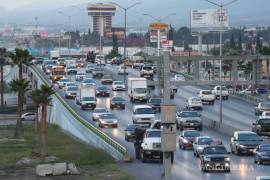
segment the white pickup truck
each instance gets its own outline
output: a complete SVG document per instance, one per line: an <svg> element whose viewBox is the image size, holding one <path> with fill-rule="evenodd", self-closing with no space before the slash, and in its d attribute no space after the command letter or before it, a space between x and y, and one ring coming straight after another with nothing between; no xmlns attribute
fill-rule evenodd
<svg viewBox="0 0 270 180"><path fill-rule="evenodd" d="M133 114L132 116L133 124L138 124L142 126L150 126L152 122L153 123L155 116L154 112L151 106L147 105L135 105L133 108Z"/></svg>
<svg viewBox="0 0 270 180"><path fill-rule="evenodd" d="M202 102L206 102L210 104L210 105L214 105L215 96L212 92L211 90L200 90L199 94L198 95L200 98Z"/></svg>
<svg viewBox="0 0 270 180"><path fill-rule="evenodd" d="M227 100L228 100L229 96L229 92L227 88L225 86L221 86L221 95L222 99ZM213 95L214 93L215 96L217 100L220 96L220 86L215 86L213 90L212 91Z"/></svg>

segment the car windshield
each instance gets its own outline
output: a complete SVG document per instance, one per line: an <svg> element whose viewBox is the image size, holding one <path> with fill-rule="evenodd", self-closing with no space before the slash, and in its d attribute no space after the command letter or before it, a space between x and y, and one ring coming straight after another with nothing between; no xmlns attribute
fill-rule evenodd
<svg viewBox="0 0 270 180"><path fill-rule="evenodd" d="M191 98L192 102L200 102L202 100L199 98L192 98L192 100Z"/></svg>
<svg viewBox="0 0 270 180"><path fill-rule="evenodd" d="M139 108L137 109L136 110L136 114L154 114L153 110L151 109L153 108Z"/></svg>
<svg viewBox="0 0 270 180"><path fill-rule="evenodd" d="M109 75L105 75L104 74L103 79L111 79L111 76Z"/></svg>
<svg viewBox="0 0 270 180"><path fill-rule="evenodd" d="M103 114L99 116L101 117L99 118L106 119L112 119L116 117L112 114Z"/></svg>
<svg viewBox="0 0 270 180"><path fill-rule="evenodd" d="M151 138L152 137L161 137L161 131L147 131L146 133L146 137L150 138L149 137Z"/></svg>
<svg viewBox="0 0 270 180"><path fill-rule="evenodd" d="M270 145L261 145L260 148L261 151L270 151Z"/></svg>
<svg viewBox="0 0 270 180"><path fill-rule="evenodd" d="M100 109L96 109L95 108L94 113L106 113L107 112L106 109L102 108L98 108Z"/></svg>
<svg viewBox="0 0 270 180"><path fill-rule="evenodd" d="M99 89L97 90L106 91L107 89L107 87L106 86L102 86L97 88Z"/></svg>
<svg viewBox="0 0 270 180"><path fill-rule="evenodd" d="M208 145L213 141L212 138L201 138L198 140L198 144L201 145Z"/></svg>
<svg viewBox="0 0 270 180"><path fill-rule="evenodd" d="M238 140L241 141L259 141L260 139L258 135L256 134L239 134L238 136Z"/></svg>
<svg viewBox="0 0 270 180"><path fill-rule="evenodd" d="M52 72L52 75L65 75L66 74L65 71L56 71Z"/></svg>
<svg viewBox="0 0 270 180"><path fill-rule="evenodd" d="M120 81L117 81L113 83L116 85L122 85L124 83Z"/></svg>
<svg viewBox="0 0 270 180"><path fill-rule="evenodd" d="M262 106L262 107L266 108L270 108L270 102L265 102L261 104Z"/></svg>
<svg viewBox="0 0 270 180"><path fill-rule="evenodd" d="M114 97L113 96L112 101L126 101L121 97Z"/></svg>
<svg viewBox="0 0 270 180"><path fill-rule="evenodd" d="M196 131L187 131L185 132L184 133L184 137L199 137L200 135L200 133Z"/></svg>
<svg viewBox="0 0 270 180"><path fill-rule="evenodd" d="M143 94L147 93L147 89L143 88L137 88L136 87L135 92L139 94Z"/></svg>
<svg viewBox="0 0 270 180"><path fill-rule="evenodd" d="M83 73L77 73L77 75L86 75Z"/></svg>
<svg viewBox="0 0 270 180"><path fill-rule="evenodd" d="M205 94L208 95L213 93L210 91L202 91L202 94Z"/></svg>
<svg viewBox="0 0 270 180"><path fill-rule="evenodd" d="M154 103L161 104L161 99L159 98L154 98L149 100L150 103Z"/></svg>
<svg viewBox="0 0 270 180"><path fill-rule="evenodd" d="M61 79L58 81L63 82L69 82L69 79Z"/></svg>
<svg viewBox="0 0 270 180"><path fill-rule="evenodd" d="M199 114L195 111L190 111L188 112L189 111L180 113L180 117L185 117L183 118L190 117L199 117Z"/></svg>
<svg viewBox="0 0 270 180"><path fill-rule="evenodd" d="M127 130L132 131L136 129L136 128L140 128L140 125L132 124L134 125L129 125L127 128Z"/></svg>
<svg viewBox="0 0 270 180"><path fill-rule="evenodd" d="M150 66L146 66L148 67L143 67L143 70L152 70L152 67Z"/></svg>
<svg viewBox="0 0 270 180"><path fill-rule="evenodd" d="M258 122L258 124L262 125L269 124L270 124L270 119L260 119Z"/></svg>
<svg viewBox="0 0 270 180"><path fill-rule="evenodd" d="M85 83L94 83L94 80L90 79L86 79L82 82Z"/></svg>
<svg viewBox="0 0 270 180"><path fill-rule="evenodd" d="M82 100L85 101L94 101L96 99L93 97L83 97Z"/></svg>
<svg viewBox="0 0 270 180"><path fill-rule="evenodd" d="M66 85L67 87L70 86L78 86L74 83L67 83Z"/></svg>
<svg viewBox="0 0 270 180"><path fill-rule="evenodd" d="M211 147L212 146L208 147L205 147L204 150L204 154L227 154L227 151L225 147L221 146Z"/></svg>
<svg viewBox="0 0 270 180"><path fill-rule="evenodd" d="M68 91L77 91L78 89L78 87L74 86L70 86L69 88L68 86Z"/></svg>

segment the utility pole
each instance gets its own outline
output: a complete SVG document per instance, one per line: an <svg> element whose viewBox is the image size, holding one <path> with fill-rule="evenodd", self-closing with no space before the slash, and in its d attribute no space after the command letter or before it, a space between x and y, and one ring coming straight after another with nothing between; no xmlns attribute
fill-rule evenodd
<svg viewBox="0 0 270 180"><path fill-rule="evenodd" d="M133 4L128 7L124 7L120 5L119 4L114 2L109 2L112 4L117 6L121 9L124 10L124 60L125 62L127 57L126 50L126 39L127 23L127 10L128 10L137 5L142 4L142 2L137 2ZM124 82L126 85L126 63L124 63Z"/></svg>
<svg viewBox="0 0 270 180"><path fill-rule="evenodd" d="M223 114L222 109L222 83L221 78L222 80L221 76L222 70L222 59L220 59L220 75L219 73L220 94L219 99L220 97L220 115L219 122L219 126L220 128L223 120L222 112ZM233 0L225 4L220 4L213 2L209 0L204 0L206 1L218 7L219 7L219 22L222 23L223 23L223 13L224 7L229 5L237 1L238 0ZM222 39L223 31L222 28L219 32L220 38L220 56L222 56Z"/></svg>

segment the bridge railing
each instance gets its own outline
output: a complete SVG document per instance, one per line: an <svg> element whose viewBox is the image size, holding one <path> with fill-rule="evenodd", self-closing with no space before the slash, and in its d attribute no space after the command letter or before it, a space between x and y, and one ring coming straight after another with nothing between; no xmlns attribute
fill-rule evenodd
<svg viewBox="0 0 270 180"><path fill-rule="evenodd" d="M83 119L78 113L74 111L60 95L56 92L54 96L58 99L61 103L70 113L74 118L76 120L86 127L89 130L95 134L116 150L123 156L123 160L129 160L130 158L127 149L123 146L111 138L106 134L88 122ZM43 77L43 76L35 66L32 66L31 68L35 73L35 74L39 76L39 77L43 82L44 84L49 85L51 84Z"/></svg>

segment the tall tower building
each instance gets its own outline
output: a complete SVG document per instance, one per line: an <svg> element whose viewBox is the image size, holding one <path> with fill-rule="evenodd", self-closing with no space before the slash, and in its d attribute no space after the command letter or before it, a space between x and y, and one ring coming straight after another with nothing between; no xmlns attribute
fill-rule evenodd
<svg viewBox="0 0 270 180"><path fill-rule="evenodd" d="M102 36L104 36L106 31L106 29L110 29L112 25L112 16L116 15L115 14L116 8L114 5L110 4L97 3L95 4L89 4L87 8L88 12L88 15L92 17L93 26L92 27L93 31L98 33Z"/></svg>

